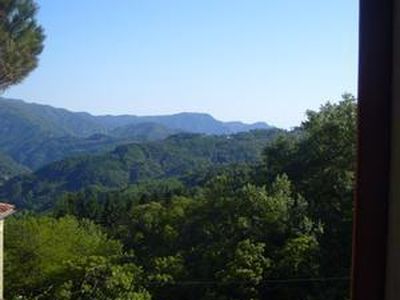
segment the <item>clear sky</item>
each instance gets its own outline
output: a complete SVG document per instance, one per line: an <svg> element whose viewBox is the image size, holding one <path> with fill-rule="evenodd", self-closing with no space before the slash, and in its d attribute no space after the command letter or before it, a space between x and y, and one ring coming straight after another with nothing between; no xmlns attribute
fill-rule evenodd
<svg viewBox="0 0 400 300"><path fill-rule="evenodd" d="M40 10L38 17L46 32L45 50L41 56L39 67L21 84L8 90L5 96L69 109L75 111L86 111L96 114L132 114L143 115L166 114L185 111L210 113L220 120L264 121L285 128L297 125L304 119L304 112L308 109L316 109L327 100L337 101L343 92L356 93L358 44L358 0L350 0L147 0L39 0Z"/></svg>

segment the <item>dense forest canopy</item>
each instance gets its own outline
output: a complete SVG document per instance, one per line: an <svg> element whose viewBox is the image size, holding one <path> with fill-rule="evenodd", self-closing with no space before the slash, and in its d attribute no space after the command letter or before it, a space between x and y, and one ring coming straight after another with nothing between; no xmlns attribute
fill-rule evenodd
<svg viewBox="0 0 400 300"><path fill-rule="evenodd" d="M96 187L102 189L121 189L147 179L179 178L189 185L193 185L200 180L201 174L232 164L254 164L261 161L263 149L271 139L282 131L275 130L260 130L232 135L212 136L185 133L171 136L164 140L145 143L137 143L120 146L113 151L97 155L88 155L69 158L48 165L31 174L18 176L10 180L0 188L0 198L9 199L22 208L44 209L52 206L56 197L66 191L71 192L90 187Z"/></svg>
<svg viewBox="0 0 400 300"><path fill-rule="evenodd" d="M3 192L11 193L20 206L46 200L44 206L36 206L37 211L20 212L6 223L6 291L8 299L131 299L254 300L258 299L347 300L350 269L353 182L354 178L356 105L354 97L345 94L338 104L327 103L318 111L308 111L306 120L297 128L289 132L282 131L268 132L259 131L230 136L175 135L162 141L122 146L107 154L69 159L52 164L28 176L16 177L4 185ZM31 197L21 202L21 195Z"/></svg>

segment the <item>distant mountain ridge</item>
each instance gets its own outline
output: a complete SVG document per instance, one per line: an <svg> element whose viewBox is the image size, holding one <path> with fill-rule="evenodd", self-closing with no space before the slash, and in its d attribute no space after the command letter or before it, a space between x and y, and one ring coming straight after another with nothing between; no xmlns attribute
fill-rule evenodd
<svg viewBox="0 0 400 300"><path fill-rule="evenodd" d="M225 122L219 121L210 115L205 113L195 113L183 112L178 114L155 116L135 116L131 115L113 116L109 115L96 117L104 126L117 127L125 125L147 123L153 123L161 125L171 129L193 133L214 134L218 135L225 134L232 134L241 132L245 132L256 129L271 129L271 126L263 122L259 122L252 124L246 124L242 122Z"/></svg>
<svg viewBox="0 0 400 300"><path fill-rule="evenodd" d="M257 129L269 129L274 128L265 123L245 124L241 122L222 122L217 120L210 115L201 113L183 113L161 116L142 116L126 115L114 116L110 115L96 116L83 112L73 112L63 109L41 104L29 103L19 100L0 98L0 151L6 154L16 162L32 169L36 169L48 163L74 155L95 153L112 150L116 146L129 143L159 140L180 132L197 133L212 135L232 134Z"/></svg>
<svg viewBox="0 0 400 300"><path fill-rule="evenodd" d="M214 134L230 134L248 131L255 129L269 129L273 127L266 123L260 122L249 124L237 121L233 122L224 122L217 120L209 114L192 112L184 112L170 115L148 116L124 115L103 115L97 116L84 112L74 112L61 108L56 108L46 105L25 102L21 100L0 98L0 112L6 106L10 109L24 113L29 112L30 118L40 122L44 118L53 125L52 130L64 135L70 134L80 136L88 136L97 133L106 133L118 127L134 124L149 123L154 123L159 124L171 129L195 133Z"/></svg>

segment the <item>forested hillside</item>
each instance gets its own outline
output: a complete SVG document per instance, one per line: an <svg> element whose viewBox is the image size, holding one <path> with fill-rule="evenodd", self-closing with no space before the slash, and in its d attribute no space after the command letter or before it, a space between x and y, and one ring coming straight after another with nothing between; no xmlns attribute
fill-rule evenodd
<svg viewBox="0 0 400 300"><path fill-rule="evenodd" d="M15 153L14 158L22 164L27 166L33 170L36 170L50 163L70 157L88 154L92 155L114 150L117 146L127 144L144 142L149 141L162 140L175 132L158 126L159 125L141 124L115 130L115 135L111 136L102 134L96 134L84 138L71 136L67 136L54 138L43 138L43 140L34 140L24 144L14 152L15 148L10 152Z"/></svg>
<svg viewBox="0 0 400 300"><path fill-rule="evenodd" d="M17 163L12 159L6 155L2 153L0 153L0 186L6 181L10 179L15 176L27 173L29 173L28 169L22 166Z"/></svg>
<svg viewBox="0 0 400 300"><path fill-rule="evenodd" d="M71 299L235 300L288 299L311 300L348 300L351 245L353 183L354 179L356 103L352 96L346 94L339 104L326 104L317 112L310 111L300 127L291 132L258 131L229 136L211 136L179 134L162 141L121 146L106 154L69 159L49 165L28 176L21 176L6 184L1 192L19 205L47 208L46 215L35 213L15 215L6 224L6 285L7 299Z"/></svg>
<svg viewBox="0 0 400 300"><path fill-rule="evenodd" d="M244 132L256 129L269 129L273 127L265 123L259 122L252 124L247 124L240 122L222 122L217 120L209 114L203 113L190 113L187 112L183 113L179 113L171 115L157 116L134 116L130 115L114 116L99 116L95 118L106 127L119 127L127 125L132 125L144 123L152 123L160 125L170 129L194 133L211 134L232 134L240 132Z"/></svg>
<svg viewBox="0 0 400 300"><path fill-rule="evenodd" d="M262 151L269 141L281 131L277 130L260 130L226 136L211 136L195 134L178 134L161 141L123 145L110 152L104 154L80 156L59 161L46 166L29 175L16 177L8 181L0 190L0 197L11 201L21 207L47 208L54 201L54 197L65 191L77 191L85 187L96 186L100 188L111 189L125 188L129 185L148 179L155 179L175 177L189 181L198 174L202 174L210 169L235 163L243 163L252 164L260 161Z"/></svg>
<svg viewBox="0 0 400 300"><path fill-rule="evenodd" d="M24 102L20 100L13 100L0 98L0 150L25 167L35 170L49 163L68 157L84 153L102 152L113 149L117 146L128 143L160 140L179 132L210 134L228 134L248 131L254 129L270 129L271 127L264 123L258 123L250 125L239 122L221 122L206 114L190 113L184 113L167 116L159 116L143 117L126 115L120 116L94 116L87 113L78 113L45 105Z"/></svg>

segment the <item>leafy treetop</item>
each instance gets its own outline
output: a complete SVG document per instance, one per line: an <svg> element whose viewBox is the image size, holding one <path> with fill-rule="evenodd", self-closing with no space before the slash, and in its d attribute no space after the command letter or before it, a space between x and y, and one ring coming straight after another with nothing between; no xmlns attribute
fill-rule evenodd
<svg viewBox="0 0 400 300"><path fill-rule="evenodd" d="M37 5L31 0L0 0L0 90L5 90L10 86L18 83L24 79L32 70L36 68L38 61L38 55L42 52L44 36L42 28L37 23L35 17L37 10Z"/></svg>

